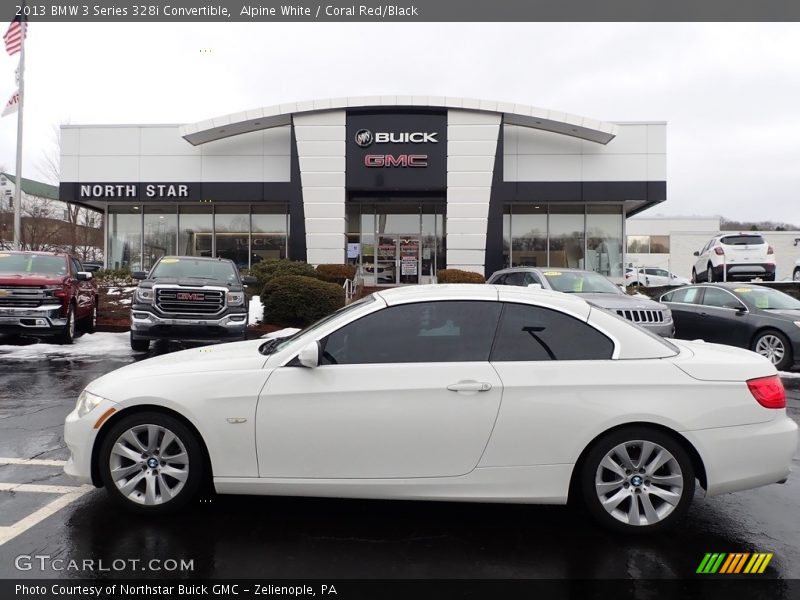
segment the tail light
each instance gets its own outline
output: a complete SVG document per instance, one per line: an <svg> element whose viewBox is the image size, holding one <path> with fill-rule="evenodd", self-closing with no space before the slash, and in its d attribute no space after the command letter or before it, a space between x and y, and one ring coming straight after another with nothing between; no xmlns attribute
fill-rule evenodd
<svg viewBox="0 0 800 600"><path fill-rule="evenodd" d="M747 385L751 393L760 405L766 408L773 409L781 409L786 407L786 398L784 386L778 375L747 380Z"/></svg>
<svg viewBox="0 0 800 600"><path fill-rule="evenodd" d="M724 255L724 250L723 248L718 246L714 250L715 254L716 254L720 256Z"/></svg>
<svg viewBox="0 0 800 600"><path fill-rule="evenodd" d="M772 246L770 245L768 246L767 255L772 255L774 254L774 250Z"/></svg>

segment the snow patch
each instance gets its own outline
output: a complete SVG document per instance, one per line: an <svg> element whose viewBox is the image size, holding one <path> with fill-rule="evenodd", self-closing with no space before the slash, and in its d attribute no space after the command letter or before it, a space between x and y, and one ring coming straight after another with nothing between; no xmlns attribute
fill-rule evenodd
<svg viewBox="0 0 800 600"><path fill-rule="evenodd" d="M254 325L263 321L263 306L260 297L255 295L250 299L249 308L249 319L248 321L250 325Z"/></svg>
<svg viewBox="0 0 800 600"><path fill-rule="evenodd" d="M93 361L106 360L129 360L134 354L130 346L128 333L117 333L99 332L94 334L85 334L75 339L73 345L64 345L41 342L27 345L0 345L0 360L46 360L67 361L76 359Z"/></svg>

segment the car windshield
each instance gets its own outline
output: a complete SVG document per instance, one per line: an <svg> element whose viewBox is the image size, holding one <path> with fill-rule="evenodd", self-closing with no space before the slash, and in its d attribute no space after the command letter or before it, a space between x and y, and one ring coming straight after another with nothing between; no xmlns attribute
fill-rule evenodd
<svg viewBox="0 0 800 600"><path fill-rule="evenodd" d="M304 329L288 337L273 339L266 342L259 347L259 352L266 355L281 351L290 343L304 337L312 337L314 333L332 320L375 301L375 297L371 294L363 298L337 310L315 322Z"/></svg>
<svg viewBox="0 0 800 600"><path fill-rule="evenodd" d="M758 309L769 310L800 310L800 301L784 293L774 289L761 287L742 287L733 290L741 300L750 306Z"/></svg>
<svg viewBox="0 0 800 600"><path fill-rule="evenodd" d="M188 258L162 258L151 273L149 278L195 278L230 282L236 282L238 278L234 265L227 261L213 261Z"/></svg>
<svg viewBox="0 0 800 600"><path fill-rule="evenodd" d="M63 276L67 274L67 260L62 256L57 256L30 254L20 254L0 253L0 273L7 274L29 274L54 275Z"/></svg>
<svg viewBox="0 0 800 600"><path fill-rule="evenodd" d="M603 276L599 274L591 272L575 271L563 271L553 270L551 271L543 271L542 275L546 278L552 289L566 293L604 293L620 295L624 293L613 283Z"/></svg>

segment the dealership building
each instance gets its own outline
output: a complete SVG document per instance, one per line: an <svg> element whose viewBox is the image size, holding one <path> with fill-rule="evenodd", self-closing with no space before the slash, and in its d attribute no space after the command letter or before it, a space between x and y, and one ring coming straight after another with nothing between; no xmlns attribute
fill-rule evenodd
<svg viewBox="0 0 800 600"><path fill-rule="evenodd" d="M197 123L169 125L64 125L61 130L61 200L99 208L106 213L105 255L108 268L147 268L164 253L228 257L244 268L266 258L288 258L316 263L358 264L367 284L429 283L439 268L459 268L486 274L507 266L526 265L589 269L621 279L626 261L626 218L666 199L666 124L662 122L609 122L518 104L450 97L378 96L319 100L285 104L226 115Z"/></svg>

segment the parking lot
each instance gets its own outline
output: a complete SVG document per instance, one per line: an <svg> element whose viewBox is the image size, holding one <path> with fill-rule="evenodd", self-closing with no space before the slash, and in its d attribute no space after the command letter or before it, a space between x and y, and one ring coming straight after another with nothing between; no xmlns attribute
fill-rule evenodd
<svg viewBox="0 0 800 600"><path fill-rule="evenodd" d="M797 518L800 478L797 467L787 483L705 500L698 496L683 527L667 536L620 539L597 528L578 511L567 507L208 496L180 515L163 518L139 518L116 509L101 490L79 486L60 471L67 454L62 439L63 420L81 389L92 379L146 355L133 355L124 334L101 333L81 338L69 348L38 344L20 347L0 346L0 564L0 578L23 578L101 576L113 576L160 577L176 563L177 576L198 577L371 578L471 577L476 578L667 578L692 576L706 552L774 552L767 577L800 578L800 522ZM789 413L795 420L800 419L800 374L789 374L783 379L789 394ZM54 558L79 561L82 570L69 570L68 562L54 563ZM32 562L19 556L47 556L51 558Z"/></svg>

